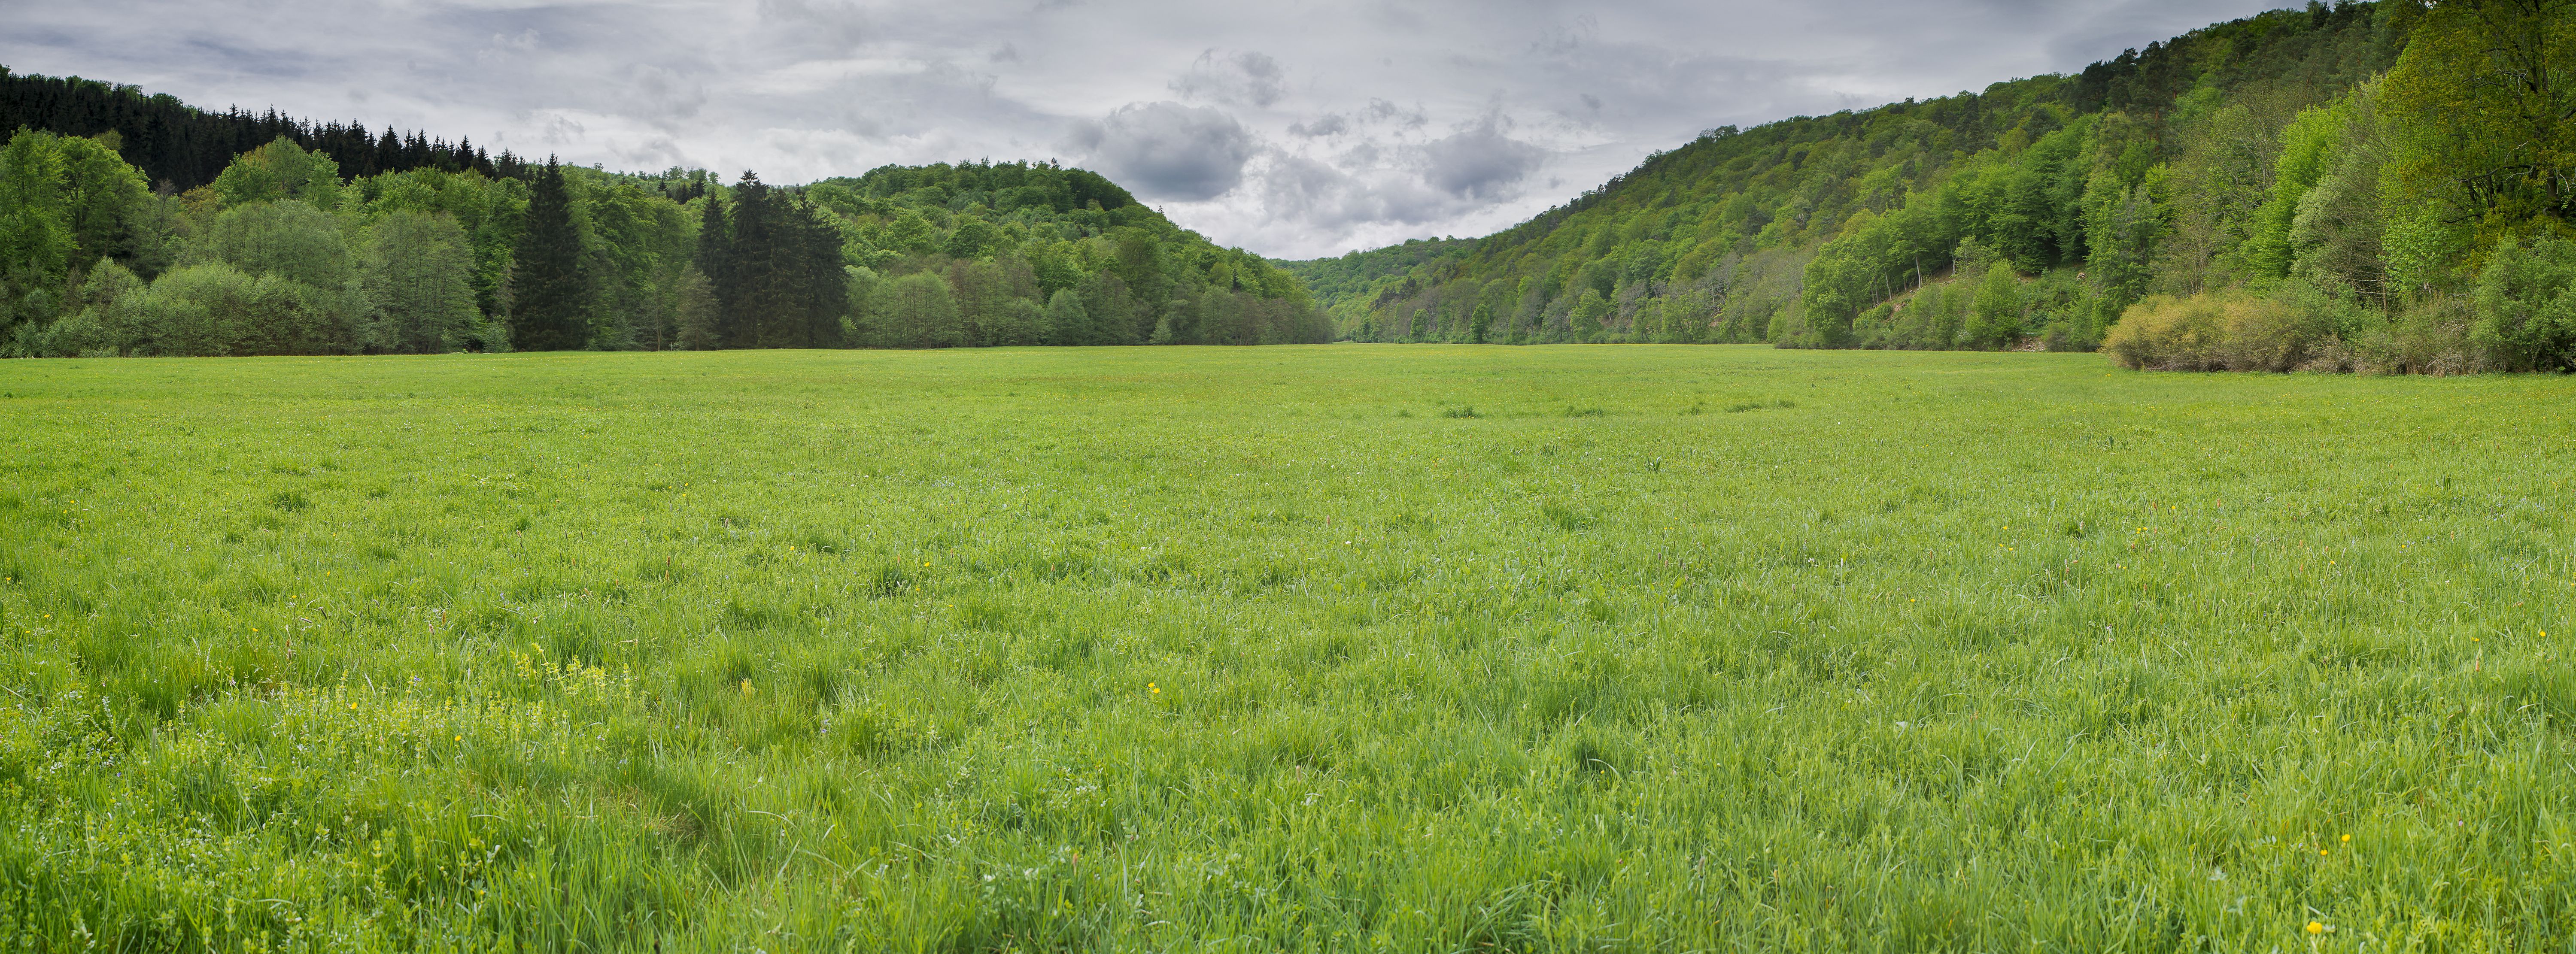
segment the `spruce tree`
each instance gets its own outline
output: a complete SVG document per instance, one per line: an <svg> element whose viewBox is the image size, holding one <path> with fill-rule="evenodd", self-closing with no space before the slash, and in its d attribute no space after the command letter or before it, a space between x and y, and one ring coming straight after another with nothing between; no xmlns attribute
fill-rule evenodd
<svg viewBox="0 0 2576 954"><path fill-rule="evenodd" d="M588 338L583 312L586 284L581 264L580 236L574 222L568 189L558 164L552 158L531 183L527 234L518 251L512 348L522 351L574 350L586 346Z"/></svg>
<svg viewBox="0 0 2576 954"><path fill-rule="evenodd" d="M802 346L812 348L837 347L842 344L841 320L849 310L848 283L842 260L842 237L827 210L800 202L801 266L798 277L804 286L801 296L806 305L806 335Z"/></svg>
<svg viewBox="0 0 2576 954"><path fill-rule="evenodd" d="M720 199L710 194L702 200L701 220L695 256L695 268L703 277L711 310L706 318L703 338L696 343L683 345L695 351L722 347L732 335L725 303L735 298L737 291L732 223Z"/></svg>
<svg viewBox="0 0 2576 954"><path fill-rule="evenodd" d="M782 255L778 196L753 173L746 171L736 190L732 216L732 243L729 282L719 285L718 293L726 330L724 346L731 348L779 347L779 325L788 311L781 279Z"/></svg>

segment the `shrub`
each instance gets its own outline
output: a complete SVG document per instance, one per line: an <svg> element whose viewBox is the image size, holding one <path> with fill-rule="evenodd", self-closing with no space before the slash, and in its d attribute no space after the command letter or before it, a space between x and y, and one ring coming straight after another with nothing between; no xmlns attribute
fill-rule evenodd
<svg viewBox="0 0 2576 954"><path fill-rule="evenodd" d="M2229 370L2283 372L2302 368L2326 346L2337 340L2333 311L2290 296L2239 296L2220 297L2218 304L2224 316L2223 340L2218 351Z"/></svg>
<svg viewBox="0 0 2576 954"><path fill-rule="evenodd" d="M2103 346L2123 365L2134 369L2270 371L2344 369L2355 362L2347 341L2354 335L2386 324L2374 313L2353 302L2332 298L2302 284L2269 295L2229 292L2181 298L2157 296L2133 305L2110 331Z"/></svg>
<svg viewBox="0 0 2576 954"><path fill-rule="evenodd" d="M2439 298L2409 310L2401 320L2388 326L2384 336L2377 338L2378 348L2368 352L2373 371L2438 375L2463 374L2481 370L2481 363L2473 352L2470 330L2475 315L2471 303L2459 298Z"/></svg>
<svg viewBox="0 0 2576 954"><path fill-rule="evenodd" d="M2153 296L2130 307L2108 335L2104 347L2125 367L2140 370L2206 371L2225 368L2221 348L2226 329L2225 311L2217 297L2205 295L2188 298Z"/></svg>
<svg viewBox="0 0 2576 954"><path fill-rule="evenodd" d="M2510 240L2497 247L2477 286L2473 319L2466 325L2467 342L2485 367L2504 371L2563 370L2576 363L2576 244L2544 234L2529 250Z"/></svg>

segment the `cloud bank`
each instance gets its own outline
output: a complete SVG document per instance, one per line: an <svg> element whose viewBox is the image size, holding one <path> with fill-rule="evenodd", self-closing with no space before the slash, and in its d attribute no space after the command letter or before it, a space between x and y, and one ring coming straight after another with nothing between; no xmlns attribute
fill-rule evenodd
<svg viewBox="0 0 2576 954"><path fill-rule="evenodd" d="M272 0L256 5L140 0L0 0L0 62L24 72L85 75L174 94L203 107L236 106L410 128L606 168L756 170L773 183L855 174L885 163L1055 158L1100 170L1211 239L1279 257L1314 257L1426 236L1483 234L1528 217L1719 124L1744 125L1980 88L1996 80L2074 69L2132 46L2277 5L2256 0L1816 0L1636 0L1613 7L1552 0L1315 0L1263 5L1119 0L951 0L938 4L845 0Z"/></svg>

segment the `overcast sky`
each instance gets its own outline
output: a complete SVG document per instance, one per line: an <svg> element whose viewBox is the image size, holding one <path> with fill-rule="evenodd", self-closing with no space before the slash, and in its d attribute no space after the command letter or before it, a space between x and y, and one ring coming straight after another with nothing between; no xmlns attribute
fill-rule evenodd
<svg viewBox="0 0 2576 954"><path fill-rule="evenodd" d="M0 61L22 72L83 75L170 93L201 107L234 106L411 128L522 154L630 170L698 167L792 184L893 163L1053 158L1105 172L1186 227L1273 257L1317 257L1419 237L1484 235L1565 200L1704 130L1958 92L2007 78L2067 70L2189 29L2280 5L2280 0L1635 0L1605 4L1526 0L911 0L642 0L183 0L0 0Z"/></svg>

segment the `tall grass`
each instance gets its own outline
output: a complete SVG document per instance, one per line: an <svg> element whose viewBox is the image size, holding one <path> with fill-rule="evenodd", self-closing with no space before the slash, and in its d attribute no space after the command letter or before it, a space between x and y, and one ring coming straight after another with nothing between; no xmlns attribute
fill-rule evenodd
<svg viewBox="0 0 2576 954"><path fill-rule="evenodd" d="M2112 372L2083 356L1650 348L1335 348L622 354L0 364L0 950L2564 950L2576 922L2568 482L2576 385L2562 378L2199 377Z"/></svg>

